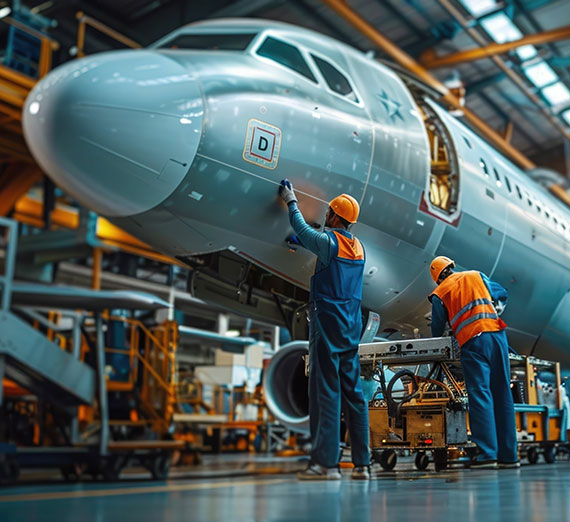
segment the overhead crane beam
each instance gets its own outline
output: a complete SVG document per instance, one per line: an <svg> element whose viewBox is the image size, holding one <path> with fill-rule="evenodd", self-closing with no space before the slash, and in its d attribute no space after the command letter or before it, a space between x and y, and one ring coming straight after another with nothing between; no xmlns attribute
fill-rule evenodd
<svg viewBox="0 0 570 522"><path fill-rule="evenodd" d="M453 66L460 64L479 60L496 56L526 45L537 45L570 39L570 25L548 31L525 36L523 38L509 42L501 43L493 43L480 47L474 48L452 53L442 56L437 56L434 49L430 49L424 52L420 57L420 62L425 68L430 69Z"/></svg>
<svg viewBox="0 0 570 522"><path fill-rule="evenodd" d="M371 41L392 57L398 63L413 73L429 86L441 94L443 100L454 108L462 111L466 119L475 128L488 140L511 159L525 169L531 169L535 167L534 163L512 145L498 132L492 128L466 107L462 106L459 99L452 94L449 89L418 62L383 35L374 27L357 13L343 0L324 0L322 1L338 14L341 18L354 27Z"/></svg>

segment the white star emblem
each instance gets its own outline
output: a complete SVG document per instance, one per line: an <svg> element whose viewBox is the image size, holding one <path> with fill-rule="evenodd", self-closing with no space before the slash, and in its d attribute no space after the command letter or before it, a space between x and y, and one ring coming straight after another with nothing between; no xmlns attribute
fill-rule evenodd
<svg viewBox="0 0 570 522"><path fill-rule="evenodd" d="M400 111L401 104L395 100L391 99L388 95L384 89L380 94L377 94L378 99L379 99L386 110L392 122L395 122L396 118L400 118L403 122L404 119Z"/></svg>

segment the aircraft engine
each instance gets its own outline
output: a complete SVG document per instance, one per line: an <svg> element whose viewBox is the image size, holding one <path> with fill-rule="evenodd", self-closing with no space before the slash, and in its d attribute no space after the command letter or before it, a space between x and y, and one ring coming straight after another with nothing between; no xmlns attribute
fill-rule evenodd
<svg viewBox="0 0 570 522"><path fill-rule="evenodd" d="M294 341L283 346L273 357L264 373L264 379L263 383L265 399L268 407L272 414L282 423L290 429L297 432L309 433L308 392L308 379L305 374L305 361L303 356L308 354L308 341Z"/></svg>

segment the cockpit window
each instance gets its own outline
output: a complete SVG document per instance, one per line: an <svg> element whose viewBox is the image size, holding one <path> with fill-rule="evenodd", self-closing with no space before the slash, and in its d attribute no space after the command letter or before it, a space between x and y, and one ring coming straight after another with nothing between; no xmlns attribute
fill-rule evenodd
<svg viewBox="0 0 570 522"><path fill-rule="evenodd" d="M289 68L302 75L312 81L317 83L316 79L310 69L299 50L294 46L268 36L263 43L258 49L256 53L260 56L268 58Z"/></svg>
<svg viewBox="0 0 570 522"><path fill-rule="evenodd" d="M240 51L245 50L256 35L256 34L245 33L239 34L182 34L162 44L159 48L166 49L182 49L211 50Z"/></svg>
<svg viewBox="0 0 570 522"><path fill-rule="evenodd" d="M316 56L311 54L312 57L330 89L335 92L352 100L357 102L358 100L354 92L350 83L346 77L330 63Z"/></svg>

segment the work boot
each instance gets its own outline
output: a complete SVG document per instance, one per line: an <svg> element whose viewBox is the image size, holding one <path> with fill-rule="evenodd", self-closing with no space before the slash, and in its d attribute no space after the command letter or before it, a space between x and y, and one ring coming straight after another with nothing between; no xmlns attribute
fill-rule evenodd
<svg viewBox="0 0 570 522"><path fill-rule="evenodd" d="M498 464L498 468L501 469L513 469L520 468L520 463L519 461L511 462L503 462L499 461Z"/></svg>
<svg viewBox="0 0 570 522"><path fill-rule="evenodd" d="M355 466L352 471L351 478L354 480L369 480L370 478L370 467L368 466Z"/></svg>
<svg viewBox="0 0 570 522"><path fill-rule="evenodd" d="M316 463L312 463L304 470L297 473L297 478L300 480L341 480L341 475L338 467L326 468Z"/></svg>
<svg viewBox="0 0 570 522"><path fill-rule="evenodd" d="M476 461L472 461L470 465L470 469L497 469L497 462L496 460L492 460L480 461L474 460Z"/></svg>

